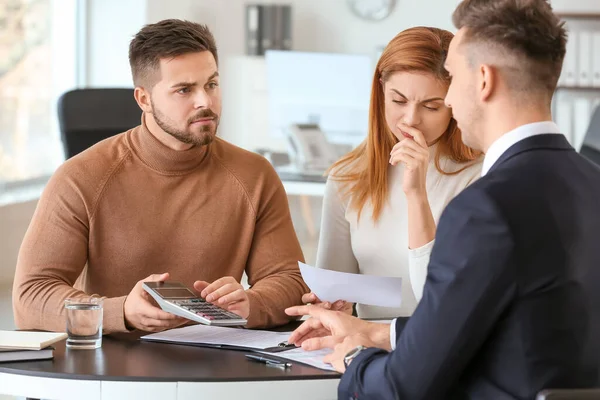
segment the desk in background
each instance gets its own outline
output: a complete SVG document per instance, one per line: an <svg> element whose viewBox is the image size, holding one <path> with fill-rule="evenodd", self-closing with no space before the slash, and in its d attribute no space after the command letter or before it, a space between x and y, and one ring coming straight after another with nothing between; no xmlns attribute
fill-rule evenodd
<svg viewBox="0 0 600 400"><path fill-rule="evenodd" d="M277 170L278 174L283 183L285 190L288 195L307 196L323 197L325 190L326 176L296 173Z"/></svg>
<svg viewBox="0 0 600 400"><path fill-rule="evenodd" d="M313 175L289 172L278 170L277 171L282 182L285 190L288 196L299 196L300 200L302 215L308 232L311 238L317 238L318 231L313 216L310 201L310 197L324 197L326 177L319 175Z"/></svg>
<svg viewBox="0 0 600 400"><path fill-rule="evenodd" d="M110 400L141 399L145 400L254 399L336 399L340 375L334 372L322 370L296 363L287 370L249 361L244 356L248 352L146 342L139 341L139 335L120 335L103 337L103 346L96 350L71 350L65 348L65 340L57 344L53 360L0 363L0 394L62 400Z"/></svg>

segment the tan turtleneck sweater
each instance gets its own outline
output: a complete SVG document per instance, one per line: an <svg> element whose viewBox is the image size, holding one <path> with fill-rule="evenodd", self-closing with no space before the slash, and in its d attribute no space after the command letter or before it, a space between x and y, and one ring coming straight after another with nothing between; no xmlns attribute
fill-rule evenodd
<svg viewBox="0 0 600 400"><path fill-rule="evenodd" d="M195 280L212 281L230 275L239 281L245 269L251 288L247 291L250 301L249 327L268 327L286 323L289 319L284 312L285 307L301 304L301 295L309 291L301 277L297 264L303 257L291 220L286 194L280 180L267 160L217 138L211 145L178 152L164 146L143 125L101 142L64 163L51 178L40 200L20 250L13 290L13 303L16 326L21 329L65 330L64 298L94 294L104 296L104 333L126 331L123 308L126 296L137 282L151 274L169 272L172 279L191 287Z"/></svg>

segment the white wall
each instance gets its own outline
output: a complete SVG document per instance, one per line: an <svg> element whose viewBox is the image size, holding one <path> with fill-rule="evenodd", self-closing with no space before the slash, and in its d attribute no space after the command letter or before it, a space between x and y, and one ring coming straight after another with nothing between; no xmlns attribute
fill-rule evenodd
<svg viewBox="0 0 600 400"><path fill-rule="evenodd" d="M376 46L385 45L396 33L410 26L421 25L428 25L451 29L451 14L455 6L454 1L442 0L431 0L427 2L413 1L399 1L393 13L385 20L378 22L363 21L352 13L345 0L288 0L281 3L293 5L293 30L292 34L294 50L305 51L363 53L371 54ZM225 56L244 54L244 4L277 3L273 1L261 0L180 0L168 2L161 0L147 0L147 22L155 22L164 18L184 18L207 24L213 31L217 40L220 52Z"/></svg>
<svg viewBox="0 0 600 400"><path fill-rule="evenodd" d="M146 23L152 23L167 18L181 18L207 24L215 34L221 58L224 62L228 57L244 54L244 5L250 3L278 3L271 0L83 0L87 5L88 24L86 84L90 86L132 86L127 56L128 44L132 36ZM410 26L427 25L453 30L451 14L459 0L433 0L427 1L405 0L398 1L395 10L387 19L379 22L363 21L351 13L346 0L287 0L281 2L293 5L293 49L301 51L336 52L375 54L376 48L385 45L396 33ZM560 12L600 12L600 0L552 0L553 7Z"/></svg>
<svg viewBox="0 0 600 400"><path fill-rule="evenodd" d="M452 30L451 15L456 2L447 0L431 0L427 2L409 1L399 1L393 13L385 20L378 22L363 21L352 13L345 0L288 0L281 3L293 5L293 28L292 37L294 50L307 51L374 54L376 47L384 45L396 34L407 27L418 25L430 25ZM245 4L274 3L278 2L263 0L180 0L167 2L160 0L147 0L147 22L152 23L164 18L181 18L207 24L215 35L222 57L244 54L244 29Z"/></svg>
<svg viewBox="0 0 600 400"><path fill-rule="evenodd" d="M86 68L82 86L99 87L132 87L132 82L128 59L128 49L129 43L134 34L146 23L146 0L84 0L87 17L86 25L87 37L85 51ZM166 4L174 4L167 1Z"/></svg>
<svg viewBox="0 0 600 400"><path fill-rule="evenodd" d="M562 13L596 13L600 12L600 1L596 0L551 0L551 4L555 12Z"/></svg>
<svg viewBox="0 0 600 400"><path fill-rule="evenodd" d="M428 25L452 29L451 15L456 3L448 0L432 0L428 2L406 1L399 1L392 14L386 19L379 22L365 21L354 15L348 6L346 0L289 0L282 3L292 5L292 38L294 50L303 51L350 53L365 54L375 57L378 48L385 45L399 32L408 27L418 25ZM255 63L239 63L239 56L244 54L245 44L245 4L272 3L276 2L264 0L182 0L167 2L160 0L146 0L147 23L153 23L166 18L179 18L207 24L215 36L217 42L220 60L221 83L223 90L223 113L219 133L224 138L245 148L250 140L253 148L262 147L268 142L270 147L280 150L286 146L281 140L272 140L261 132L254 132L252 138L242 138L239 126L247 122L239 120L246 99L238 99L246 90L239 88L243 84L240 75L247 76L254 73L262 73L261 69L251 68ZM265 123L254 125L261 128L266 124L266 114L256 117ZM266 106L261 96L255 99ZM264 80L264 77L257 77L257 81Z"/></svg>

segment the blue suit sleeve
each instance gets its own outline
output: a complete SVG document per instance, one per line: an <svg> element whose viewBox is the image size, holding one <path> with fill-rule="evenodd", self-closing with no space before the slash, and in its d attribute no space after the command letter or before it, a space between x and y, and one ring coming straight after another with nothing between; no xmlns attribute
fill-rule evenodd
<svg viewBox="0 0 600 400"><path fill-rule="evenodd" d="M341 399L357 398L362 399L423 399L444 398L451 387L455 385L466 367L487 338L515 295L516 289L514 242L508 223L496 205L483 190L472 187L468 189L451 202L440 219L430 262L422 300L397 339L396 349L390 353L370 349L365 355L361 354L350 365L340 383L338 394Z"/></svg>

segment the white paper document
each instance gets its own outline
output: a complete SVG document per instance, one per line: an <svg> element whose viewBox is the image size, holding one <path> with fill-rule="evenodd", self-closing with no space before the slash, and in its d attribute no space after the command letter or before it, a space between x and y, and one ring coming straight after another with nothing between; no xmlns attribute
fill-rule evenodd
<svg viewBox="0 0 600 400"><path fill-rule="evenodd" d="M401 307L401 296L402 278L346 273L312 267L301 262L298 262L303 279L315 295L322 301L330 301L343 300L354 303L385 307Z"/></svg>
<svg viewBox="0 0 600 400"><path fill-rule="evenodd" d="M306 351L301 348L295 348L275 353L261 350L277 347L279 343L286 342L292 332L276 332L260 330L254 330L225 327L219 327L203 325L193 325L148 335L141 337L142 340L182 344L189 344L243 348L301 363L325 370L334 370L332 366L323 362L323 357L331 353L332 349L325 349L314 351Z"/></svg>
<svg viewBox="0 0 600 400"><path fill-rule="evenodd" d="M301 348L297 348L290 350L288 350L274 354L266 352L259 352L280 358L282 358L312 366L320 369L334 371L333 366L322 361L325 356L333 352L333 350L328 348L314 351L306 351Z"/></svg>
<svg viewBox="0 0 600 400"><path fill-rule="evenodd" d="M226 327L220 327L204 325L194 325L181 328L173 329L140 337L144 340L184 344L192 344L229 347L235 347L260 350L277 347L281 343L286 342L292 332L275 332L260 330L254 330Z"/></svg>

